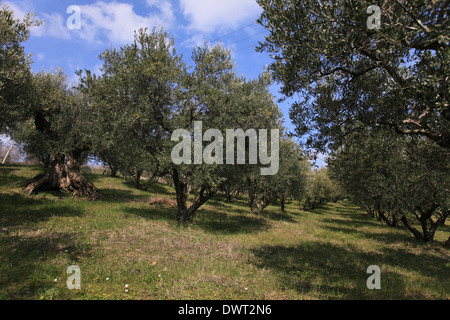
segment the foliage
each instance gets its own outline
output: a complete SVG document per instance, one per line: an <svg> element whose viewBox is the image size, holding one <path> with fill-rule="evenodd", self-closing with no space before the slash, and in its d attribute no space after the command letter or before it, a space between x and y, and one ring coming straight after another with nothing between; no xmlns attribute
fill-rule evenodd
<svg viewBox="0 0 450 320"><path fill-rule="evenodd" d="M268 88L271 82L270 76L266 73L261 74L257 79L249 80L236 76L230 52L219 46L211 47L206 46L194 50L193 59L195 63L194 69L188 76L186 84L186 94L184 98L184 102L179 109L175 111L173 118L178 128L189 128L192 133L194 121L202 121L203 130L216 129L223 133L228 129L241 129L245 131L253 128L257 133L259 129L280 129L280 112L273 100ZM259 165L226 164L226 156L224 151L222 159L217 159L214 164L198 166L194 164L170 165L170 169L179 198L179 205L186 199L187 191L191 190L195 198L191 207L186 210L179 207L180 212L184 211L187 213L178 217L179 221L189 221L199 207L223 187L230 186L234 183L241 185L242 180L229 177L233 175L244 177L247 172L259 169ZM208 142L202 142L203 147L208 146ZM245 158L249 159L248 149ZM220 166L217 161L224 163ZM215 149L214 153L220 151Z"/></svg>
<svg viewBox="0 0 450 320"><path fill-rule="evenodd" d="M103 74L99 77L94 76L88 71L82 76L80 89L88 98L90 107L97 120L95 125L94 152L107 163L124 171L138 173L150 167L157 168L159 176L170 175L177 192L179 222L190 222L198 208L217 192L227 177L227 166L188 164L173 165L171 158L171 151L177 142L171 140L172 132L177 129L193 130L195 121L201 122L205 131L212 128L223 131L236 126L236 119L240 119L241 129L254 128L270 129L279 125L280 113L267 89L270 82L269 74L263 74L257 79L249 81L236 76L230 52L220 46L210 47L206 45L195 49L192 55L194 66L191 70L187 70L181 58L176 53L174 41L165 31L154 29L150 32L144 28L135 33L135 43L116 49L105 50L100 57L105 62L102 68ZM191 207L186 206L189 193L195 195Z"/></svg>
<svg viewBox="0 0 450 320"><path fill-rule="evenodd" d="M448 171L449 169L448 154L439 147L428 141L418 137L392 137L384 132L374 131L359 135L359 139L352 139L352 143L343 147L331 158L329 163L331 171L336 180L341 182L354 201L360 203L372 216L377 215L380 220L384 220L388 225L395 226L401 221L414 235L417 239L428 242L433 240L436 229L445 223L449 206L448 192L450 183ZM416 229L418 223L422 232Z"/></svg>
<svg viewBox="0 0 450 320"><path fill-rule="evenodd" d="M1 32L0 39L0 107L1 111L0 116L0 132L5 132L17 122L21 120L28 115L28 109L31 90L31 75L30 68L31 60L30 56L25 55L23 42L27 41L30 35L30 28L41 25L42 21L35 19L34 13L28 13L22 20L14 18L14 12L6 5L2 5L0 12L0 28Z"/></svg>
<svg viewBox="0 0 450 320"><path fill-rule="evenodd" d="M28 119L18 124L12 134L15 141L22 144L26 153L35 156L40 159L47 165L51 157L58 153L67 154L73 151L73 147L81 147L89 143L90 114L88 109L82 96L75 91L68 89L67 78L62 70L57 70L55 73L42 71L32 76L32 99L30 103Z"/></svg>
<svg viewBox="0 0 450 320"><path fill-rule="evenodd" d="M317 170L309 171L307 177L307 181L304 195L298 200L303 202L303 208L307 210L314 210L320 206L332 201L335 202L341 198L342 192L337 184L332 180L330 178L327 168L324 167Z"/></svg>
<svg viewBox="0 0 450 320"><path fill-rule="evenodd" d="M36 157L45 163L45 172L38 175L27 183L25 192L29 194L49 190L64 190L73 194L84 195L91 199L97 199L97 192L93 184L87 181L81 173L81 164L87 160L92 134L89 129L92 122L90 110L85 98L78 92L68 88L66 77L60 69L54 73L44 71L32 75L30 104L28 108L29 115L27 120L17 124L12 131L12 138L20 143L27 154Z"/></svg>
<svg viewBox="0 0 450 320"><path fill-rule="evenodd" d="M92 130L95 134L92 140L92 150L103 162L127 175L133 175L138 189L140 177L143 171L153 172L155 167L159 166L157 156L165 145L170 129L164 126L172 108L175 104L180 78L184 71L184 67L181 58L177 56L173 47L174 43L164 31L155 29L150 33L142 29L135 33L135 42L117 49L113 48L104 51L100 56L103 61L102 74L99 78L88 70L84 73L80 70L78 73L81 77L80 91L88 97L90 107L95 120Z"/></svg>
<svg viewBox="0 0 450 320"><path fill-rule="evenodd" d="M23 44L29 37L31 27L38 26L43 22L36 20L33 13L27 14L22 21L14 17L14 13L7 5L2 5L0 12L0 28L1 32L0 39L0 107L1 111L0 116L0 131L4 131L10 126L27 114L26 106L28 105L27 101L30 87L30 57L25 55Z"/></svg>
<svg viewBox="0 0 450 320"><path fill-rule="evenodd" d="M302 197L307 187L307 175L310 170L310 164L304 156L302 151L296 142L288 138L282 138L280 142L280 152L279 156L280 160L278 174L270 176L261 176L259 171L253 171L246 175L244 183L246 184L249 196L249 204L252 212L260 216L263 210L269 205L279 200L281 205L281 209L284 214L285 210L285 204L288 198L298 199Z"/></svg>
<svg viewBox="0 0 450 320"><path fill-rule="evenodd" d="M329 148L338 148L344 138L349 134L362 128L382 126L391 131L401 134L423 136L446 148L450 148L450 108L449 101L450 55L449 44L450 38L448 12L449 1L421 0L393 1L339 0L315 1L257 0L264 10L258 21L271 32L260 45L258 50L270 52L274 61L270 67L275 79L283 83L282 92L287 98L297 94L301 97L292 107L290 113L298 135L308 134L307 145L317 150L325 151ZM382 12L380 29L369 29L366 22L372 18L367 9L374 4L378 5Z"/></svg>

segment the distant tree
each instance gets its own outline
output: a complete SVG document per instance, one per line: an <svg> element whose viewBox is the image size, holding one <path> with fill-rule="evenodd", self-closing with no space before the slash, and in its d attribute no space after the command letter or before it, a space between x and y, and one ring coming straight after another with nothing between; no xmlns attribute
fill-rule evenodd
<svg viewBox="0 0 450 320"><path fill-rule="evenodd" d="M298 144L292 140L287 138L281 139L280 152L280 167L278 173L273 177L272 185L275 187L281 207L281 211L285 213L285 204L288 198L297 199L301 198L303 195L307 186L307 173L311 170L309 162Z"/></svg>
<svg viewBox="0 0 450 320"><path fill-rule="evenodd" d="M240 174L236 174L236 166L227 166L223 172L224 177L225 179L221 185L219 190L225 194L226 202L231 204L233 201L233 197L237 196L238 192L242 190L242 186L246 184L243 178Z"/></svg>
<svg viewBox="0 0 450 320"><path fill-rule="evenodd" d="M245 175L245 184L249 198L249 205L252 212L260 216L266 207L279 201L281 205L281 211L285 214L285 205L288 197L296 199L302 195L306 186L306 174L310 170L308 162L299 146L293 140L283 137L280 141L279 162L279 171L274 175L262 176L259 171L254 168L249 170Z"/></svg>
<svg viewBox="0 0 450 320"><path fill-rule="evenodd" d="M282 83L282 93L287 97L299 95L299 100L291 107L290 115L299 136L308 135L307 146L324 152L331 147L337 148L346 136L362 128L384 127L394 133L425 137L445 148L450 148L450 107L449 103L450 55L449 45L450 37L449 1L421 0L394 1L338 0L318 1L314 0L257 0L264 10L258 22L271 32L257 49L271 53L274 62L269 67L275 79ZM369 6L377 4L382 12L379 28L368 27L374 18L373 11L368 11Z"/></svg>
<svg viewBox="0 0 450 320"><path fill-rule="evenodd" d="M401 221L408 230L418 239L425 242L433 241L435 233L438 227L444 224L449 214L449 204L448 192L450 181L448 171L449 166L448 153L438 146L428 140L418 137L395 136L380 130L362 132L355 137L329 158L330 171L335 179L339 180L352 198L368 211L369 215L376 216L390 226L397 226Z"/></svg>
<svg viewBox="0 0 450 320"><path fill-rule="evenodd" d="M118 173L120 170L120 159L117 155L117 150L111 149L112 150L106 149L105 149L98 153L97 156L99 159L107 168L104 172L104 173L109 170L109 176L113 177L117 177Z"/></svg>
<svg viewBox="0 0 450 320"><path fill-rule="evenodd" d="M307 210L314 210L320 206L332 201L336 201L340 194L339 188L336 184L330 177L327 168L323 167L317 170L310 171L307 177L306 188L301 201L303 201L303 208Z"/></svg>

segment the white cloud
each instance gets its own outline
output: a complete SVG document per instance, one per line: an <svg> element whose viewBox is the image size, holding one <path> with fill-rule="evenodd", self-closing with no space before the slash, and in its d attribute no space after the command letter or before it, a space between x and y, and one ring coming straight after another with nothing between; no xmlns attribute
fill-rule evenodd
<svg viewBox="0 0 450 320"><path fill-rule="evenodd" d="M222 1L202 0L180 0L180 4L184 15L190 22L189 28L195 31L208 32L213 32L218 29L235 28L245 23L251 24L257 18L262 10L255 0L226 0Z"/></svg>
<svg viewBox="0 0 450 320"><path fill-rule="evenodd" d="M105 43L105 42L117 44L132 41L134 37L134 31L144 27L150 28L161 26L169 28L175 20L172 4L169 0L146 0L148 11L147 15L142 15L138 14L134 11L133 4L125 3L120 3L116 1L108 2L98 1L92 4L86 5L79 5L81 12L81 30L69 30L67 27L67 20L70 16L65 13L42 13L39 18L44 20L44 26L32 29L32 35L38 37L49 36L66 40L71 39L80 39L92 43ZM17 17L22 18L25 16L26 12L34 8L27 6L26 11L22 8L26 5L22 2L20 6L10 2L4 2L14 10Z"/></svg>
<svg viewBox="0 0 450 320"><path fill-rule="evenodd" d="M206 40L201 34L197 34L187 39L181 43L181 46L184 47L188 48L201 47L203 46Z"/></svg>
<svg viewBox="0 0 450 320"><path fill-rule="evenodd" d="M147 1L151 12L148 16L139 16L133 9L133 4L113 2L107 3L100 1L90 5L86 5L80 6L81 12L81 30L78 30L80 38L89 42L102 42L106 40L112 43L122 43L130 41L134 38L134 31L146 27L150 29L154 27L161 26L167 27L171 25L174 19L174 16L171 4L166 1Z"/></svg>
<svg viewBox="0 0 450 320"><path fill-rule="evenodd" d="M69 30L66 25L66 19L61 14L57 13L53 13L51 14L43 14L44 25L38 28L32 29L32 35L38 37L46 35L53 37L63 39L68 41L71 37Z"/></svg>

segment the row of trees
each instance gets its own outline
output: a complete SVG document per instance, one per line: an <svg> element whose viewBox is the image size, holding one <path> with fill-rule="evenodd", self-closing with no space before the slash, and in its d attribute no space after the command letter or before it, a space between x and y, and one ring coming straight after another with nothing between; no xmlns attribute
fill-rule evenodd
<svg viewBox="0 0 450 320"><path fill-rule="evenodd" d="M177 201L177 222L190 223L201 206L218 192L224 192L230 202L235 192L247 193L251 211L258 215L269 205L279 201L284 212L287 199L304 200L312 209L329 198L325 190L318 200L315 193L326 186L322 183L324 171L313 173L309 163L298 144L285 135L280 111L268 89L272 81L269 73L263 72L257 79L249 80L236 74L230 52L219 45L210 48L207 44L194 50L192 56L193 66L188 68L174 46L174 40L164 31L142 29L136 32L133 43L103 51L99 58L103 61L102 75L93 74L88 70L78 70L79 84L75 87L68 87L66 75L62 71L31 73L28 59L18 60L11 68L12 79L2 78L7 89L11 80L14 91L2 90L2 113L2 129L21 145L26 154L34 156L45 165L45 171L28 182L24 192L29 194L47 190L62 190L94 200L100 196L97 188L82 175L81 166L90 157L95 156L109 167L113 176L119 171L134 178L137 188L141 188L141 178L144 173L152 178L163 177L175 187ZM205 165L172 163L171 152L178 141L172 141L172 133L177 129L187 129L192 133L196 121L202 121L203 130L216 129L222 132L232 128L265 130L277 129L281 132L279 149L280 161L277 175L261 176L260 165L248 164L220 165L216 163ZM12 46L2 39L2 59L8 60L11 52L23 52L22 42L28 37L30 27L39 23L28 17L22 22L14 19L10 10L4 6L0 13L1 24L12 34ZM225 156L216 148L209 148L210 157L217 159ZM247 151L246 158L250 158L248 137L244 143ZM308 183L317 177L317 185L308 189ZM273 153L272 141L268 141L267 148ZM202 142L204 148L212 142Z"/></svg>
<svg viewBox="0 0 450 320"><path fill-rule="evenodd" d="M174 48L174 40L161 30L139 30L132 44L104 51L100 57L103 61L102 75L96 76L87 70L79 71L80 85L69 89L63 72L31 74L27 58L8 60L12 52L24 52L21 43L27 36L27 28L39 23L29 18L22 22L12 19L9 10L2 9L1 23L11 29L2 46L2 59L7 62L2 73L2 126L24 145L26 152L40 158L47 168L45 173L32 180L25 189L30 193L51 188L82 194L95 200L99 191L80 173L80 166L90 154L98 157L115 172L119 170L133 176L138 188L143 171L151 175L169 177L176 191L178 210L177 220L182 224L191 221L200 207L218 192L226 192L229 201L234 191L243 189L248 194L250 209L259 216L269 204L280 201L283 210L287 198L301 199L303 207L312 209L325 202L338 198L341 193L324 170L312 171L299 146L284 134L280 112L268 90L272 76L265 72L256 79L249 80L236 75L230 53L220 46L195 48L192 57L195 66L188 68ZM448 1L379 1L384 15L379 29L367 29L367 1L301 1L259 0L264 10L259 22L271 32L259 49L271 52L275 60L270 69L274 77L283 84L282 90L288 97L298 93L302 99L293 105L290 114L300 136L307 134L306 147L330 154L329 164L332 177L367 211L392 226L402 222L419 240L432 241L437 228L444 223L449 213L448 187L449 111L448 93L449 65ZM174 164L171 160L171 151L177 142L171 140L171 133L178 128L193 131L194 121L202 121L204 131L213 128L223 132L228 128L281 130L280 167L277 176L261 176L258 165L202 165ZM211 158L221 157L217 149L209 149Z"/></svg>
<svg viewBox="0 0 450 320"><path fill-rule="evenodd" d="M389 226L396 227L401 223L408 228L417 239L427 242L434 240L435 232L439 225L443 225L449 213L448 191L450 186L448 159L448 155L434 143L419 137L391 136L382 131L362 132L352 138L351 144L345 145L330 158L329 165L332 175L344 185L346 190L352 195L353 201L359 204L366 209L369 215L383 221Z"/></svg>
<svg viewBox="0 0 450 320"><path fill-rule="evenodd" d="M422 0L382 1L350 0L314 1L257 0L264 10L258 22L271 32L258 50L270 52L274 60L270 68L275 79L283 84L282 91L288 97L296 95L301 98L291 107L290 116L296 127L297 136L306 138L306 148L330 154L329 165L331 176L341 183L346 192L372 215L395 227L401 222L418 239L428 242L433 240L436 229L445 222L450 212L449 191L450 106L449 102L450 56L450 36L449 1ZM368 28L367 23L371 18L366 9L376 3L382 12L379 28Z"/></svg>

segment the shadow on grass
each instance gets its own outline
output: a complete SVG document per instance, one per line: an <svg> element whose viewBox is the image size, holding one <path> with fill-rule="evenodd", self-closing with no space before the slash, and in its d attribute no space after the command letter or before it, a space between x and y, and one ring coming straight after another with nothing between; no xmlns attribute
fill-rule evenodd
<svg viewBox="0 0 450 320"><path fill-rule="evenodd" d="M0 247L1 256L0 263L0 299L32 299L44 295L44 298L51 299L51 290L55 285L54 278L65 281L59 277L66 272L53 265L51 261L61 255L65 255L70 262L66 265L77 264L77 260L89 257L91 250L90 246L84 245L82 246L76 243L71 234L60 234L52 233L44 236L37 234L26 236L18 236L7 234L1 234L2 243Z"/></svg>
<svg viewBox="0 0 450 320"><path fill-rule="evenodd" d="M226 203L224 195L216 195L197 211L192 225L211 233L228 234L242 234L263 231L269 228L269 220L295 221L289 215L268 211L263 213L263 220L251 214L247 203L236 200L231 203ZM176 206L159 205L143 208L125 208L124 210L129 214L135 215L152 220L175 222L176 220L177 210Z"/></svg>
<svg viewBox="0 0 450 320"><path fill-rule="evenodd" d="M359 236L363 236L368 239L379 241L385 243L393 243L393 242L406 244L407 243L416 244L420 243L418 241L410 237L409 236L409 231L405 228L396 228L396 230L400 230L405 233L401 233L383 232L384 233L368 232L367 230L363 231L346 227L338 226L322 226L322 228L330 231L340 233L351 234ZM386 227L380 228L386 230L384 231L389 231L389 226L384 226Z"/></svg>
<svg viewBox="0 0 450 320"><path fill-rule="evenodd" d="M297 222L289 212L283 213L280 211L265 209L262 214L262 218L257 217L256 215L252 214L247 201L239 200L235 200L230 203L225 203L225 196L221 195L215 195L214 200L210 200L206 203L205 208L200 209L196 218L196 224L207 231L217 233L228 234L251 233L267 230L270 226L270 221L283 221L293 223Z"/></svg>
<svg viewBox="0 0 450 320"><path fill-rule="evenodd" d="M318 214L325 214L332 215L337 214L352 215L363 212L362 209L349 202L345 201L340 201L336 203L330 203L324 204L317 208L313 210L306 210L306 212Z"/></svg>
<svg viewBox="0 0 450 320"><path fill-rule="evenodd" d="M177 209L174 207L156 205L151 207L145 208L125 208L124 210L127 214L134 215L150 220L176 222Z"/></svg>
<svg viewBox="0 0 450 320"><path fill-rule="evenodd" d="M31 179L23 176L19 176L12 173L9 173L9 174L1 176L0 174L0 188L4 187L13 188L25 188L26 183Z"/></svg>
<svg viewBox="0 0 450 320"><path fill-rule="evenodd" d="M133 202L133 201L140 202L146 202L150 200L150 195L144 194L137 194L137 193L127 189L115 189L104 188L100 189L101 201L110 203Z"/></svg>
<svg viewBox="0 0 450 320"><path fill-rule="evenodd" d="M202 209L204 210L199 211L195 221L195 224L206 231L213 233L228 234L244 234L258 232L266 230L270 227L266 219L261 219L248 213L244 214L243 213L230 215L225 213L212 210ZM233 210L233 214L237 211Z"/></svg>
<svg viewBox="0 0 450 320"><path fill-rule="evenodd" d="M150 194L156 193L157 194L165 194L163 195L175 194L175 191L170 190L170 186L159 183L154 183L150 184L147 188L146 183L148 183L144 180L141 184L140 189L139 190L143 192L147 192ZM131 189L138 190L134 182L129 180L122 179L122 184Z"/></svg>
<svg viewBox="0 0 450 320"><path fill-rule="evenodd" d="M43 168L37 167L27 167L23 166L15 165L4 166L0 165L0 188L4 187L9 188L24 188L27 182L37 174L43 172Z"/></svg>
<svg viewBox="0 0 450 320"><path fill-rule="evenodd" d="M274 221L282 221L292 223L297 223L297 220L294 219L288 209L285 213L280 212L282 211L267 210L262 212L263 217Z"/></svg>
<svg viewBox="0 0 450 320"><path fill-rule="evenodd" d="M356 233L364 234L367 238L385 242L392 242L407 243L423 245L423 243L419 242L414 238L412 236L409 230L399 221L397 227L390 227L385 222L369 216L360 210L356 210L352 213L350 213L345 209L338 209L342 212L335 213L333 217L329 216L321 220L322 222L326 223L322 228L337 232L341 232L351 234L351 233L358 234ZM440 225L438 228L439 231L446 232L450 231L450 225ZM385 231L380 233L367 231L369 227L370 230ZM361 231L360 229L364 228L367 230ZM397 231L395 232L388 232L390 231Z"/></svg>
<svg viewBox="0 0 450 320"><path fill-rule="evenodd" d="M175 195L175 190L170 187L170 186L159 183L153 183L145 190L146 192L159 194L168 195Z"/></svg>
<svg viewBox="0 0 450 320"><path fill-rule="evenodd" d="M44 199L38 199L31 197L26 197L20 194L4 194L0 194L0 224L4 227L11 227L29 224L47 220L54 216L68 217L75 216L79 216L83 214L81 210L65 205L60 205L62 204L55 205L55 201Z"/></svg>
<svg viewBox="0 0 450 320"><path fill-rule="evenodd" d="M214 197L213 200L209 200L206 204L216 208L230 210L234 214L251 214L251 211L249 207L248 200L234 199L231 203L227 203L224 195L219 194ZM294 216L296 217L301 215L301 213L297 211L291 210L291 203L287 201L286 206L286 211L284 214L281 209L277 203L273 204L264 210L263 209L262 215L263 219L266 219L276 221L283 221L293 223L298 222L292 217ZM239 209L235 208L238 207Z"/></svg>
<svg viewBox="0 0 450 320"><path fill-rule="evenodd" d="M87 173L82 173L82 174L86 179L95 184L103 181L106 179L113 181L114 181L114 184L120 183L120 182L124 181L123 178L117 177L109 177L102 174L94 173L91 172Z"/></svg>
<svg viewBox="0 0 450 320"><path fill-rule="evenodd" d="M236 214L230 215L224 212L202 208L197 212L194 221L190 224L211 233L230 234L251 233L266 230L270 227L267 220L261 219L255 216L250 216L250 214ZM124 211L128 214L139 216L146 219L160 221L167 221L175 223L176 219L177 211L176 207L172 207L157 205L146 208L125 208Z"/></svg>
<svg viewBox="0 0 450 320"><path fill-rule="evenodd" d="M399 273L389 272L381 268L382 290L368 290L366 284L368 276L366 269L371 265L399 267L420 273L436 286L435 295L440 297L445 290L443 283L447 282L448 260L427 253L417 254L386 248L382 254L372 254L328 243L308 242L297 246L274 246L266 245L251 251L254 256L252 263L262 269L271 269L279 279L281 287L294 290L301 294L309 295L314 294L321 299L403 299L408 298L415 299L430 298L417 291L413 293L407 292L406 285L407 280L406 276Z"/></svg>
<svg viewBox="0 0 450 320"><path fill-rule="evenodd" d="M449 233L450 236L450 224L448 222L444 225L440 225L438 228L439 231L441 231Z"/></svg>
<svg viewBox="0 0 450 320"><path fill-rule="evenodd" d="M332 217L323 218L321 221L327 223L349 227L349 226L354 228L371 227L383 229L388 227L384 222L378 221L366 215L360 214L351 214L347 215L343 214L339 214L338 216L345 219L334 218Z"/></svg>

